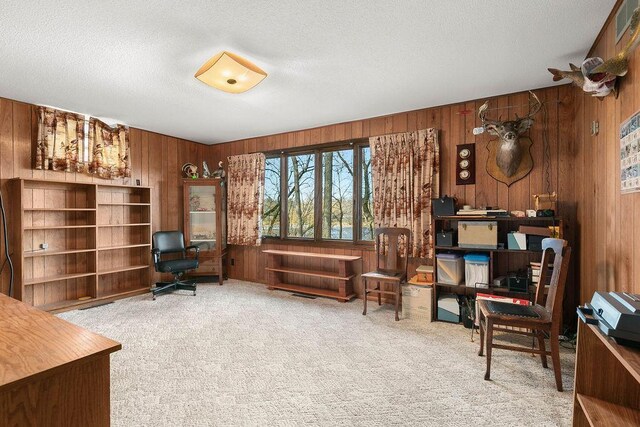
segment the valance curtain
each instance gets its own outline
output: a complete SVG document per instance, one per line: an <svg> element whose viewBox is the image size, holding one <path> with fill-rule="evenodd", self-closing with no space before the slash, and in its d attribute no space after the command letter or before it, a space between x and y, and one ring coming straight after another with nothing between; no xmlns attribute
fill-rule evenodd
<svg viewBox="0 0 640 427"><path fill-rule="evenodd" d="M85 170L85 165L83 161L84 151L84 126L85 120L84 116L77 114L40 106L37 107L38 129L36 141L35 168L39 169L72 172L80 172Z"/></svg>
<svg viewBox="0 0 640 427"><path fill-rule="evenodd" d="M122 125L117 125L113 128L98 119L91 117L89 124L89 172L106 179L112 179L131 176L130 152L129 137L129 129Z"/></svg>
<svg viewBox="0 0 640 427"><path fill-rule="evenodd" d="M228 198L227 207L228 229L227 240L229 244L253 246L261 245L262 230L261 223L262 218L265 178L265 155L261 153L255 153L228 157Z"/></svg>
<svg viewBox="0 0 640 427"><path fill-rule="evenodd" d="M411 229L411 247L408 252L411 257L429 258L433 257L433 236L431 230L431 199L439 197L439 147L436 129L427 129L414 132L401 133L370 138L374 207L374 227L405 227Z"/></svg>

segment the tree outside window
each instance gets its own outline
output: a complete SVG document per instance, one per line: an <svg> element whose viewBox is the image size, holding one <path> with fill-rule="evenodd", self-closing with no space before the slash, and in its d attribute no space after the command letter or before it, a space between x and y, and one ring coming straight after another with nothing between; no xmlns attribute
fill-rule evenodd
<svg viewBox="0 0 640 427"><path fill-rule="evenodd" d="M314 177L315 171L315 157L313 154L289 155L287 164L288 202L288 216L288 237L295 237L314 238L314 214L315 200L314 191L315 181Z"/></svg>
<svg viewBox="0 0 640 427"><path fill-rule="evenodd" d="M371 166L371 157L370 146L361 147L360 163L361 169L361 210L360 214L361 220L361 240L373 240L374 227L373 222L373 192Z"/></svg>
<svg viewBox="0 0 640 427"><path fill-rule="evenodd" d="M353 149L324 152L322 156L323 160L322 165L323 184L322 189L322 239L353 240L354 233L353 202L354 172L353 167L354 153Z"/></svg>
<svg viewBox="0 0 640 427"><path fill-rule="evenodd" d="M327 240L350 242L369 241L373 240L373 199L370 150L366 138L338 144L331 144L330 148L318 147L309 152L294 151L269 155L266 162L263 222L263 235L267 237L312 239L316 241ZM282 231L280 223L286 224ZM281 191L286 191L283 199Z"/></svg>
<svg viewBox="0 0 640 427"><path fill-rule="evenodd" d="M265 169L265 184L264 201L262 221L263 232L263 236L280 237L280 221L281 199L281 162L279 157L266 158Z"/></svg>

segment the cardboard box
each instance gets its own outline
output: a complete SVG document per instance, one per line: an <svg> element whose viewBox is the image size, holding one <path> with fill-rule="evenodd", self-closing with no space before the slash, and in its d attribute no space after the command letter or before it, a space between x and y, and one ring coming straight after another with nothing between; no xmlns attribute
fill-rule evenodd
<svg viewBox="0 0 640 427"><path fill-rule="evenodd" d="M462 248L491 249L498 249L498 225L497 221L458 221L458 246Z"/></svg>
<svg viewBox="0 0 640 427"><path fill-rule="evenodd" d="M413 319L422 320L428 322L432 322L432 299L433 289L429 286L418 286L410 284L402 286L402 317L408 319Z"/></svg>
<svg viewBox="0 0 640 427"><path fill-rule="evenodd" d="M535 210L546 210L548 209L556 211L557 201L557 194L554 192L549 194L549 193L537 195L532 195L532 198Z"/></svg>
<svg viewBox="0 0 640 427"><path fill-rule="evenodd" d="M520 225L518 231L525 234L532 235L551 237L553 231L549 227L529 226L524 225Z"/></svg>
<svg viewBox="0 0 640 427"><path fill-rule="evenodd" d="M433 279L434 279L433 273L434 271L433 266L424 265L420 265L416 270L417 274L417 281L421 283L429 283L429 284L433 283Z"/></svg>

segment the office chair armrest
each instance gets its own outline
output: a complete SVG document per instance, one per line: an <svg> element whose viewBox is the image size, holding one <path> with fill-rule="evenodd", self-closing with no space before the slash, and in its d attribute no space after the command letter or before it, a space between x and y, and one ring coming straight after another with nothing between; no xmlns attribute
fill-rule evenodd
<svg viewBox="0 0 640 427"><path fill-rule="evenodd" d="M160 250L156 248L152 248L151 252L153 257L154 265L157 265L158 261L159 263L161 259L161 250Z"/></svg>
<svg viewBox="0 0 640 427"><path fill-rule="evenodd" d="M185 248L185 251L190 250L195 250L195 259L198 260L199 258L200 247L196 245L190 245Z"/></svg>

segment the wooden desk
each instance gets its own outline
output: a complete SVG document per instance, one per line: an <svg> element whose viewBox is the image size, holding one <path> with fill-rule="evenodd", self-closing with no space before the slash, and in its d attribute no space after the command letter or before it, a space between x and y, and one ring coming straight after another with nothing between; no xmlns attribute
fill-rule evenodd
<svg viewBox="0 0 640 427"><path fill-rule="evenodd" d="M264 250L263 253L268 255L269 259L266 267L268 288L269 290L277 289L300 293L320 296L334 298L341 302L345 302L355 297L353 290L353 279L355 276L353 266L353 262L362 259L358 256L354 256L327 254L274 250ZM324 260L334 260L338 262L338 271L315 270L304 268L291 267L283 264L283 257L312 258ZM324 279L332 279L338 281L338 290L319 288L296 284L284 283L283 278L283 274L293 274L303 276L314 277Z"/></svg>
<svg viewBox="0 0 640 427"><path fill-rule="evenodd" d="M587 325L579 319L578 324L578 337L574 393L573 426L640 426L640 350L619 345L613 340L603 335L595 325Z"/></svg>
<svg viewBox="0 0 640 427"><path fill-rule="evenodd" d="M110 426L110 353L121 350L121 344L84 329L4 295L0 294L0 426Z"/></svg>

